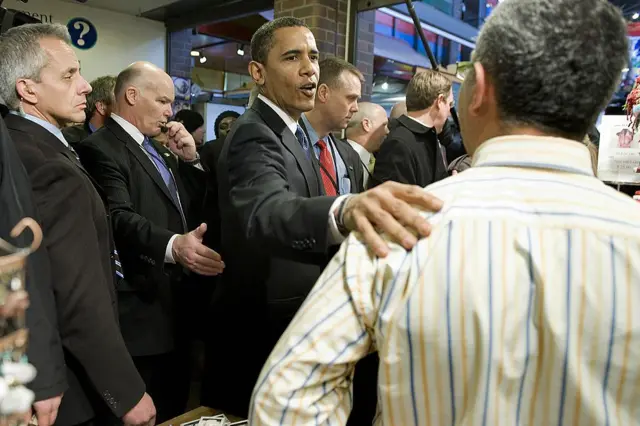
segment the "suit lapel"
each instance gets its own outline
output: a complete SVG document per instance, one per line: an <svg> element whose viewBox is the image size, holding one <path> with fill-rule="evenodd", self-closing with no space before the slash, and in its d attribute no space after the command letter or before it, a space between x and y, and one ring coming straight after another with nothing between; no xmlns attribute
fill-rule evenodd
<svg viewBox="0 0 640 426"><path fill-rule="evenodd" d="M318 166L313 163L314 155L310 162L296 137L289 130L283 121L274 110L259 99L256 99L252 107L255 111L259 113L267 125L278 135L279 135L284 146L294 157L304 177L310 196L316 196L321 195L319 192L318 175L313 168Z"/></svg>
<svg viewBox="0 0 640 426"><path fill-rule="evenodd" d="M130 152L136 159L158 187L179 211L179 210L172 198L165 183L156 167L153 163L151 159L148 158L147 154L143 152L144 148L140 145L114 120L110 118L105 125L108 129L112 131L116 137L122 141Z"/></svg>
<svg viewBox="0 0 640 426"><path fill-rule="evenodd" d="M342 141L338 140L330 133L330 138L338 153L346 167L348 176L351 183L351 193L358 193L356 174L354 167L350 160L347 149L345 145ZM357 165L360 165L359 155Z"/></svg>

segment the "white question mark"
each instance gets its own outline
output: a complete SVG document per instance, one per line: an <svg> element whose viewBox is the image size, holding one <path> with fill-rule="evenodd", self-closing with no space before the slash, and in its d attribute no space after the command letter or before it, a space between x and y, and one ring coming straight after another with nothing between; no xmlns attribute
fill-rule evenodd
<svg viewBox="0 0 640 426"><path fill-rule="evenodd" d="M86 41L82 39L90 30L90 28L88 24L82 21L78 21L74 23L74 28L81 31L77 44L80 46L84 46Z"/></svg>

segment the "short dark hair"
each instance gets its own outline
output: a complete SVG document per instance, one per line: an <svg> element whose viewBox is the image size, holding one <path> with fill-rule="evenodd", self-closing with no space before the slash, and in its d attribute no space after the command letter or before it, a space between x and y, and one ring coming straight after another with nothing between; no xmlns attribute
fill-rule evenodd
<svg viewBox="0 0 640 426"><path fill-rule="evenodd" d="M280 17L264 24L255 32L251 39L250 47L251 51L251 59L256 62L263 64L266 64L268 55L271 49L273 48L275 31L282 28L288 28L301 27L308 28L302 20L292 17Z"/></svg>
<svg viewBox="0 0 640 426"><path fill-rule="evenodd" d="M240 115L238 112L230 110L226 110L221 113L218 116L215 121L214 126L214 133L215 131L216 138L220 138L219 130L219 126L222 121L226 118L231 117L236 118L236 119L240 117Z"/></svg>
<svg viewBox="0 0 640 426"><path fill-rule="evenodd" d="M329 56L319 62L319 78L318 85L325 84L330 87L336 87L343 72L350 72L359 78L361 82L365 82L363 75L356 66L343 59L333 56Z"/></svg>
<svg viewBox="0 0 640 426"><path fill-rule="evenodd" d="M478 37L472 61L482 65L494 86L500 119L507 126L530 126L552 135L581 140L610 100L621 78L621 71L628 63L629 56L626 24L619 9L605 0L508 0L497 6L485 23ZM475 73L472 69L464 84L474 84Z"/></svg>
<svg viewBox="0 0 640 426"><path fill-rule="evenodd" d="M112 106L114 103L114 90L116 82L116 77L112 76L103 76L91 81L92 92L87 95L86 119L90 120L93 116L96 110L96 106L97 102L101 102L108 106Z"/></svg>
<svg viewBox="0 0 640 426"><path fill-rule="evenodd" d="M190 133L192 133L204 124L204 120L201 114L195 111L188 109L182 109L175 114L174 120L182 123L187 131Z"/></svg>
<svg viewBox="0 0 640 426"><path fill-rule="evenodd" d="M452 82L440 72L428 69L413 76L407 87L406 96L406 110L409 112L425 110L431 107L441 94L447 98L452 88Z"/></svg>

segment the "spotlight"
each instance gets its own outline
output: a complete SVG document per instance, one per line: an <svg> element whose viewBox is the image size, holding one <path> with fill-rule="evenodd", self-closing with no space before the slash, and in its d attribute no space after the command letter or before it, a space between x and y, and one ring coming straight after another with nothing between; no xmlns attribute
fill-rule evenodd
<svg viewBox="0 0 640 426"><path fill-rule="evenodd" d="M382 90L387 90L388 88L388 83L385 81L381 86Z"/></svg>
<svg viewBox="0 0 640 426"><path fill-rule="evenodd" d="M200 56L200 52L196 50L192 50L190 53L192 57L196 57Z"/></svg>
<svg viewBox="0 0 640 426"><path fill-rule="evenodd" d="M637 12L632 15L632 19L635 20L639 18L640 17L640 13Z"/></svg>
<svg viewBox="0 0 640 426"><path fill-rule="evenodd" d="M245 52L244 51L244 47L242 44L237 50L237 54L240 56L244 56Z"/></svg>
<svg viewBox="0 0 640 426"><path fill-rule="evenodd" d="M200 58L200 63L205 63L207 60L208 59L204 56L203 56L201 57Z"/></svg>

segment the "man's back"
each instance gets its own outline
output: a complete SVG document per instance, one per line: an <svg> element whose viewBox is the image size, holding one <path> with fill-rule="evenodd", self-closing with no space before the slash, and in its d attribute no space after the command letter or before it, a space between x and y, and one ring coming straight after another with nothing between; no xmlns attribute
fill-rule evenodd
<svg viewBox="0 0 640 426"><path fill-rule="evenodd" d="M296 318L276 347L254 391L255 420L271 418L304 422L301 408L322 400L322 412L334 403L340 408L329 419L339 422L349 411L348 386L340 381L346 366L368 354L373 344L380 357L378 390L382 413L378 424L457 425L515 423L534 425L606 424L632 424L635 417L635 397L640 379L640 363L634 355L640 351L640 319L635 308L640 290L640 208L635 201L610 189L592 175L588 149L577 142L555 139L514 137L487 141L476 153L474 167L426 189L446 202L442 211L430 218L434 232L409 252L396 245L388 258L375 258L353 234L321 276ZM306 360L286 385L277 381L286 366L299 361ZM286 396L284 408L271 412L265 395ZM338 345L315 347L321 341L344 342ZM300 338L298 325L306 324L304 337ZM289 388L306 390L290 395Z"/></svg>
<svg viewBox="0 0 640 426"><path fill-rule="evenodd" d="M632 424L635 417L633 400L640 377L640 365L632 355L640 350L640 319L634 312L640 288L640 210L630 198L618 194L593 177L587 176L589 161L575 161L576 171L583 167L585 175L548 169L491 167L504 161L503 153L522 141L490 142L481 148L474 168L427 188L446 202L443 212L433 217L434 233L408 254L397 251L388 261L378 260L377 272L388 271L374 286L378 299L375 329L381 361L379 388L385 424L410 424L417 418L419 424L495 424L500 420L534 425L602 423L608 417L616 424ZM580 158L581 148L578 143L550 139L545 148L557 147ZM545 168L544 154L528 153L523 159ZM346 271L348 276L362 264L350 253Z"/></svg>

